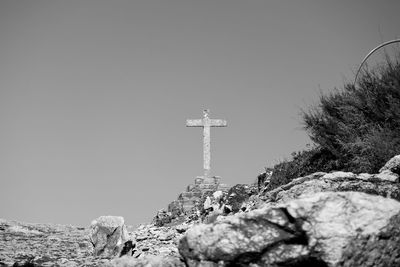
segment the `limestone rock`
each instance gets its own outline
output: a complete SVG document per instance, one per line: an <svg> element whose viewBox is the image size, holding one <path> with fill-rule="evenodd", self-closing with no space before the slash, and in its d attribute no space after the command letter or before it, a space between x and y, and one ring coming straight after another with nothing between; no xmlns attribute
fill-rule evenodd
<svg viewBox="0 0 400 267"><path fill-rule="evenodd" d="M0 266L96 266L101 266L104 260L93 256L93 248L89 239L89 229L85 228L68 225L48 224L38 224L9 221L0 219Z"/></svg>
<svg viewBox="0 0 400 267"><path fill-rule="evenodd" d="M260 190L268 186L271 180L271 177L273 173L273 169L271 168L267 168L266 167L265 172L261 173L257 176L257 180L258 190Z"/></svg>
<svg viewBox="0 0 400 267"><path fill-rule="evenodd" d="M158 239L161 241L167 241L172 240L175 236L175 235L174 231L167 231L169 232L165 232L158 235Z"/></svg>
<svg viewBox="0 0 400 267"><path fill-rule="evenodd" d="M125 257L117 258L112 260L108 263L103 266L106 267L185 267L185 265L180 259L176 257L164 256L147 256L139 259L131 257L123 256Z"/></svg>
<svg viewBox="0 0 400 267"><path fill-rule="evenodd" d="M121 257L125 255L132 255L132 252L136 245L132 240L129 240L125 242L123 247L121 251L119 256Z"/></svg>
<svg viewBox="0 0 400 267"><path fill-rule="evenodd" d="M327 192L325 193L320 193L308 198L301 198L284 205L293 218L298 219L302 218L305 221L301 228L307 232L309 247L321 255L322 259L327 263L334 264L340 259L347 245L357 236L368 236L380 234L381 229L385 227L393 216L400 212L400 202L395 200L367 194L355 192L341 192L339 193ZM364 253L362 250L357 253Z"/></svg>
<svg viewBox="0 0 400 267"><path fill-rule="evenodd" d="M400 227L399 229L400 221L400 212L398 214L392 217L384 229L376 236L360 236L350 242L344 250L344 253L338 266L349 267L353 266L374 267L400 266ZM359 252L363 250L363 254Z"/></svg>
<svg viewBox="0 0 400 267"><path fill-rule="evenodd" d="M298 264L324 266L335 266L343 256L348 245L357 237L377 236L384 227L388 225L390 219L400 211L400 202L395 200L356 192L321 192L308 197L302 198L278 205L274 208L257 209L246 213L239 213L213 223L196 225L189 229L179 245L179 252L192 267L204 260L223 267L233 263L239 266L246 266L252 264L256 266L271 266L280 265L300 266ZM365 253L362 251L357 251L353 253Z"/></svg>
<svg viewBox="0 0 400 267"><path fill-rule="evenodd" d="M181 215L182 215L184 211L183 212L183 207L181 202L177 200L173 201L168 205L168 212L170 212L172 218L176 218Z"/></svg>
<svg viewBox="0 0 400 267"><path fill-rule="evenodd" d="M124 243L128 240L128 236L126 228L123 217L115 216L102 216L97 219L93 221L91 225L91 229L90 238L94 248L94 254L98 256L107 257L112 257L119 256L123 247L124 247Z"/></svg>
<svg viewBox="0 0 400 267"><path fill-rule="evenodd" d="M311 195L320 192L324 192L328 191L339 192L351 191L360 192L392 198L400 201L400 187L399 183L386 180L376 175L366 174L361 174L357 175L350 172L336 172L330 173L318 172L304 177L300 177L293 180L289 183L267 192L261 191L258 197L263 201L253 201L258 198L249 199L252 200L247 204L247 208L252 209L262 206L265 203L284 203L304 195Z"/></svg>
<svg viewBox="0 0 400 267"><path fill-rule="evenodd" d="M193 220L199 220L201 214L209 208L206 203L207 208L204 208L204 202L216 192L220 192L222 198L229 189L228 185L220 183L221 178L217 176L208 177L200 176L195 178L195 183L188 186L187 187L186 191L182 192L178 197L178 199L172 202L168 206L168 211L171 215L171 223L175 223L185 217L190 218Z"/></svg>
<svg viewBox="0 0 400 267"><path fill-rule="evenodd" d="M354 173L350 172L336 171L338 172L333 172L324 174L321 178L334 180L340 179L347 178L354 178L357 176Z"/></svg>
<svg viewBox="0 0 400 267"><path fill-rule="evenodd" d="M167 211L163 209L162 209L158 211L156 215L153 219L152 223L157 226L162 226L171 222L172 220L172 213Z"/></svg>
<svg viewBox="0 0 400 267"><path fill-rule="evenodd" d="M219 215L224 215L226 210L225 204L226 200L226 192L220 191L217 191L213 192L209 192L204 201L203 206L200 211L202 216L201 217L201 221L206 223L211 222L216 220Z"/></svg>
<svg viewBox="0 0 400 267"><path fill-rule="evenodd" d="M389 170L385 170L373 176L376 178L382 180L384 180L392 182L399 182L399 175Z"/></svg>
<svg viewBox="0 0 400 267"><path fill-rule="evenodd" d="M380 173L384 171L388 170L399 175L400 175L400 155L397 155L393 157L379 170Z"/></svg>
<svg viewBox="0 0 400 267"><path fill-rule="evenodd" d="M237 212L241 209L242 205L250 196L255 194L258 193L258 188L257 190L256 185L238 184L234 186L228 191L227 196L226 205L230 205L232 211L236 213Z"/></svg>
<svg viewBox="0 0 400 267"><path fill-rule="evenodd" d="M178 233L182 233L186 232L186 231L189 227L189 225L185 223L179 225L178 224L175 228Z"/></svg>
<svg viewBox="0 0 400 267"><path fill-rule="evenodd" d="M301 244L305 242L301 237L303 234L299 228L289 222L289 219L283 210L277 209L270 209L272 210L255 211L237 216L230 217L225 220L216 222L212 224L204 224L196 225L187 231L185 237L180 241L179 248L180 253L186 259L197 261L210 261L216 263L220 262L242 264L257 263L256 259L266 247L281 243L294 243L299 239Z"/></svg>
<svg viewBox="0 0 400 267"><path fill-rule="evenodd" d="M131 254L133 258L141 258L149 256L179 257L178 249L177 248L178 240L183 236L183 232L180 230L190 227L190 224L184 223L182 224L156 227L154 224L141 225L132 233L136 238L136 247L132 250L132 254Z"/></svg>

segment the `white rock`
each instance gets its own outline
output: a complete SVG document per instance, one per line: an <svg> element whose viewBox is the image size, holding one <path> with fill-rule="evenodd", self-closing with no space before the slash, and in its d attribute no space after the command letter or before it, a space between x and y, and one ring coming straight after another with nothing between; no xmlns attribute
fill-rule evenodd
<svg viewBox="0 0 400 267"><path fill-rule="evenodd" d="M332 179L349 178L354 178L357 176L354 173L350 172L337 171L337 172L328 173L322 176L322 178L327 179Z"/></svg>
<svg viewBox="0 0 400 267"><path fill-rule="evenodd" d="M123 217L115 216L101 216L92 222L90 229L90 239L94 247L94 251L95 255L99 256L110 257L118 256L122 249L124 244L128 239L128 235L124 221Z"/></svg>
<svg viewBox="0 0 400 267"><path fill-rule="evenodd" d="M214 199L218 202L223 196L223 192L219 190L220 191L215 191L213 194Z"/></svg>
<svg viewBox="0 0 400 267"><path fill-rule="evenodd" d="M400 212L400 202L388 198L357 192L320 192L310 196L297 199L271 207L267 207L225 217L208 224L197 224L187 230L185 236L181 239L179 247L180 254L188 261L192 260L196 261L203 260L216 262L220 261L233 262L237 259L249 253L262 256L256 266L267 266L308 256L315 255L330 266L337 266L347 246L357 237L377 236L388 223L391 218ZM285 240L293 240L293 235L303 236L307 242L292 243Z"/></svg>
<svg viewBox="0 0 400 267"><path fill-rule="evenodd" d="M357 175L357 178L363 180L367 181L372 178L374 177L374 175L367 173L361 173Z"/></svg>
<svg viewBox="0 0 400 267"><path fill-rule="evenodd" d="M204 209L206 210L212 207L211 202L211 200L209 196L208 195L203 205Z"/></svg>
<svg viewBox="0 0 400 267"><path fill-rule="evenodd" d="M397 155L393 157L379 170L380 173L386 170L389 170L393 172L398 172L400 169L400 155Z"/></svg>
<svg viewBox="0 0 400 267"><path fill-rule="evenodd" d="M398 175L394 173L389 170L385 170L379 173L380 174L375 174L374 177L379 179L393 182L397 182L399 181L399 177Z"/></svg>
<svg viewBox="0 0 400 267"><path fill-rule="evenodd" d="M294 218L307 218L308 223L303 226L309 237L309 244L314 244L314 250L321 253L325 261L331 263L333 267L341 257L343 250L353 237L357 235L370 235L378 233L388 223L389 219L400 211L400 202L379 196L356 192L322 192L317 193L313 196L292 201L283 205Z"/></svg>

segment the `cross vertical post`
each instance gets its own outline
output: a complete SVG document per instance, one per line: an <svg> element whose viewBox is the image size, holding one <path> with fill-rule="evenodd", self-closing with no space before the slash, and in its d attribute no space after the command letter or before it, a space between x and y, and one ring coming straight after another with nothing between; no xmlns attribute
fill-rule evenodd
<svg viewBox="0 0 400 267"><path fill-rule="evenodd" d="M209 110L207 109L203 111L203 118L199 119L187 120L185 125L188 127L203 127L203 161L204 177L209 177L211 170L211 146L210 127L226 127L227 125L226 120L216 119L209 119Z"/></svg>

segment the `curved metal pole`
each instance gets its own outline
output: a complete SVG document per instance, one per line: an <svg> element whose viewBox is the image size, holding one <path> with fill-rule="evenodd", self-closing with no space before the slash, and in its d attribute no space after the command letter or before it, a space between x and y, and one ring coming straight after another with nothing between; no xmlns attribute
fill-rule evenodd
<svg viewBox="0 0 400 267"><path fill-rule="evenodd" d="M357 80L358 75L361 70L362 65L363 65L368 58L376 51L381 48L385 46L393 43L400 42L400 39L396 39L394 40L388 41L384 43L383 43L376 47L368 53L366 57L364 58L359 67L356 73L353 85L354 87Z"/></svg>

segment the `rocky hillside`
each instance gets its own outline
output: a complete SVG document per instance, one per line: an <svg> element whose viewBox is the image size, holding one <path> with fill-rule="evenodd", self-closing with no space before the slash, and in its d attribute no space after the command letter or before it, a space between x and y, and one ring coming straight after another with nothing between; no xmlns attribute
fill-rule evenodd
<svg viewBox="0 0 400 267"><path fill-rule="evenodd" d="M211 191L193 191L192 187L168 210L159 211L151 224L142 225L135 229L125 226L123 217L103 216L94 220L89 228L56 225L28 224L0 220L0 266L190 266L346 266L400 266L400 231L398 227L400 220L400 156L395 156L376 174L355 174L347 172L316 173L295 179L287 184L268 192L268 175L257 185L237 185L227 190L220 191L216 185ZM176 203L191 207L177 212Z"/></svg>

